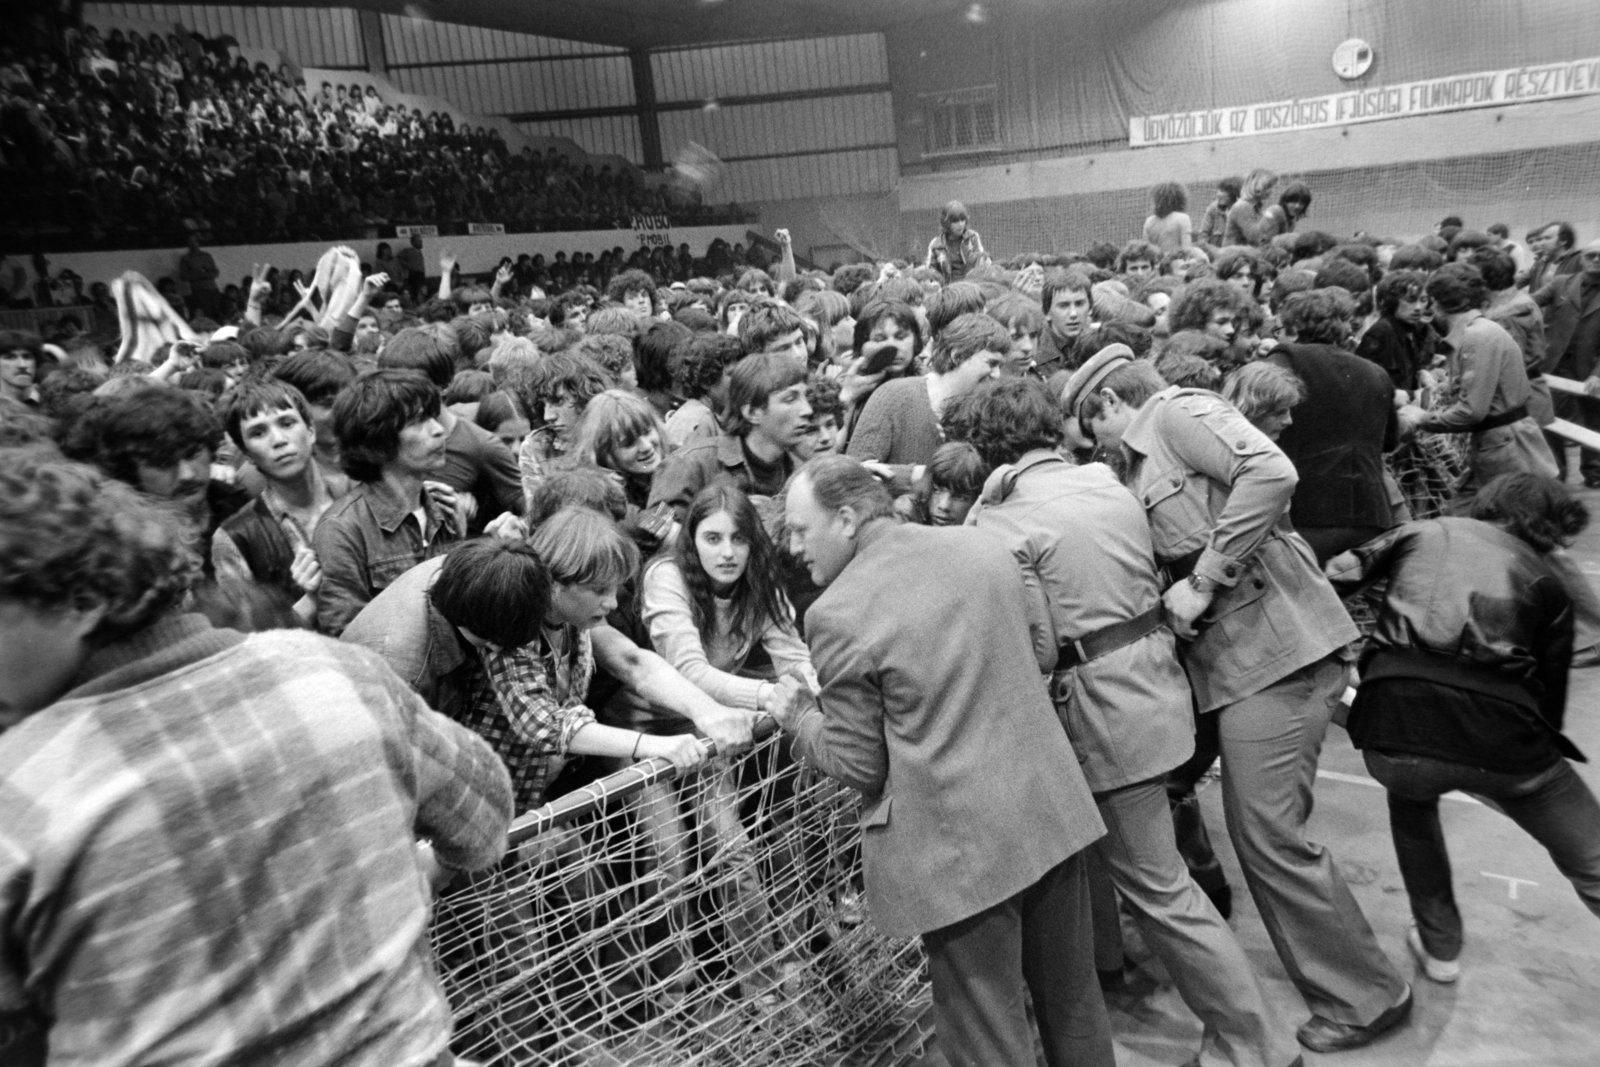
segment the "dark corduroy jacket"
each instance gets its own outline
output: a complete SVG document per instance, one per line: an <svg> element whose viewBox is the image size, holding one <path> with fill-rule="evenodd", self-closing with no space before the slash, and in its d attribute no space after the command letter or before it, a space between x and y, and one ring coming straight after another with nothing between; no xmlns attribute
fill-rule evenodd
<svg viewBox="0 0 1600 1067"><path fill-rule="evenodd" d="M1299 478L1289 514L1295 527L1388 527L1394 523L1384 480L1383 454L1398 443L1398 423L1389 376L1372 363L1336 346L1317 344L1286 344L1274 349L1270 360L1295 372L1306 385L1306 398L1292 410L1293 423L1284 429L1277 443L1294 464Z"/></svg>

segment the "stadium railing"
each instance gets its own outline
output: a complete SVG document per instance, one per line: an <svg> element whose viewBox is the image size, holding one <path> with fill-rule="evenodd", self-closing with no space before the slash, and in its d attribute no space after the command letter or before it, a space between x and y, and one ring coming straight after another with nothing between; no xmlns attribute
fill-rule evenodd
<svg viewBox="0 0 1600 1067"><path fill-rule="evenodd" d="M1556 434L1568 440L1590 449L1600 450L1600 433L1596 432L1563 419L1557 419L1552 423L1542 428L1548 432ZM1544 380L1552 390L1572 395L1583 396L1587 395L1583 383L1573 380L1546 374Z"/></svg>

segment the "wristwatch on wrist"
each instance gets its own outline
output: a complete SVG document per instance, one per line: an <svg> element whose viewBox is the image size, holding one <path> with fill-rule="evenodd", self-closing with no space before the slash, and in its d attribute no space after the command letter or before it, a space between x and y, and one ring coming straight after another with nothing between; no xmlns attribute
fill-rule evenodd
<svg viewBox="0 0 1600 1067"><path fill-rule="evenodd" d="M1217 587L1217 582L1198 573L1192 572L1187 579L1191 587L1199 594L1208 595L1214 592Z"/></svg>

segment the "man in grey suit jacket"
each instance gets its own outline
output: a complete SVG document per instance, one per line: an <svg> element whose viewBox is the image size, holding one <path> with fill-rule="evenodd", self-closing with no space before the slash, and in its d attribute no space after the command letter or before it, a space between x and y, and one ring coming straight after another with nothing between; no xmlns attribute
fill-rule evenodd
<svg viewBox="0 0 1600 1067"><path fill-rule="evenodd" d="M802 758L863 794L863 861L870 918L886 935L921 935L929 960L939 1040L951 1067L1024 1067L1035 1062L1023 991L1030 993L1049 1065L1114 1065L1109 1026L1095 972L1083 850L1105 830L1034 659L1019 568L1005 548L980 531L897 525L888 490L852 458L825 455L810 462L790 485L785 512L793 549L825 591L807 612L806 633L821 686L815 706L794 679L784 679L777 714Z"/></svg>

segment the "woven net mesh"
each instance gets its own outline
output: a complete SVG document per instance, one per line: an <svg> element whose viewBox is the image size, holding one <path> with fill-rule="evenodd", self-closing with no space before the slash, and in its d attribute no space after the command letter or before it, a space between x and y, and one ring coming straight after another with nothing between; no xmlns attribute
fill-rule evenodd
<svg viewBox="0 0 1600 1067"><path fill-rule="evenodd" d="M930 1028L925 962L917 940L884 938L862 919L857 795L791 760L785 740L772 734L741 758L714 760L681 779L662 760L637 764L524 816L513 830L514 847L499 867L459 881L440 895L434 922L435 953L455 1017L454 1053L463 1060L486 1065L892 1064L916 1057Z"/></svg>

